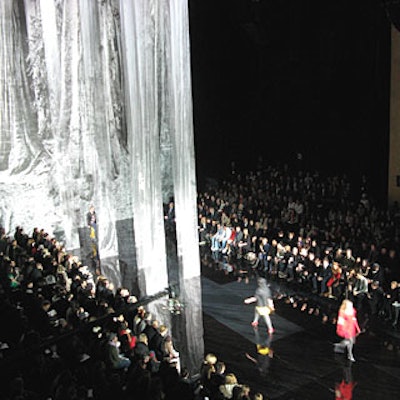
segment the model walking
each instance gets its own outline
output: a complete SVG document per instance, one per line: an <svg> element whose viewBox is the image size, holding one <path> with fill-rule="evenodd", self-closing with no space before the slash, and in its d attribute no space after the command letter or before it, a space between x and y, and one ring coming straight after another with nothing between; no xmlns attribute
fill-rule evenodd
<svg viewBox="0 0 400 400"><path fill-rule="evenodd" d="M257 327L260 316L262 316L264 319L268 329L268 333L272 334L274 331L274 329L271 321L270 314L274 309L274 305L270 289L265 278L258 277L257 282L258 286L255 292L254 296L245 299L244 301L246 304L250 304L256 302L253 322L250 324L254 327Z"/></svg>
<svg viewBox="0 0 400 400"><path fill-rule="evenodd" d="M353 305L353 302L345 298L342 303L339 310L336 331L338 336L342 337L344 339L339 343L335 343L334 348L335 352L343 353L347 347L347 356L350 361L355 362L353 354L353 348L356 338L360 332L360 328L358 323L356 310Z"/></svg>

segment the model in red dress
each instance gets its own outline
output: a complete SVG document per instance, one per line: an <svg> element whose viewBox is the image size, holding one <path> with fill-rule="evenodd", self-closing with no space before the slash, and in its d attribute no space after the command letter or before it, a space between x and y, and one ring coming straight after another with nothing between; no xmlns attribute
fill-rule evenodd
<svg viewBox="0 0 400 400"><path fill-rule="evenodd" d="M353 303L349 300L345 299L342 303L339 310L336 331L338 336L342 337L344 339L339 343L335 344L335 352L343 352L345 347L347 350L348 359L353 362L355 361L353 354L353 348L355 341L356 336L360 333L360 330L358 322L355 308L353 307Z"/></svg>

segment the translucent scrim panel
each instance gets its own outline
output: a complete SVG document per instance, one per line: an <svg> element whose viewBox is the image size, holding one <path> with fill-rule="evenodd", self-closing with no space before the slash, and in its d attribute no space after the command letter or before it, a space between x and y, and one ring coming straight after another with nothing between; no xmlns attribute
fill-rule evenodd
<svg viewBox="0 0 400 400"><path fill-rule="evenodd" d="M166 260L163 203L174 197L176 213L177 267L182 296L187 298L189 318L182 321L182 326L192 344L194 360L201 360L202 338L201 299L199 280L200 270L197 235L196 196L190 67L188 0L101 0L0 0L0 223L11 235L18 224L29 231L38 226L64 241L68 249L80 249L86 227L86 214L93 203L98 217L98 250L102 262L110 261L105 269L119 285L127 275L132 282L136 278L119 269L120 248L125 247L121 253L135 256L131 270L136 272L140 295L151 295L169 286ZM123 243L129 237L130 243Z"/></svg>
<svg viewBox="0 0 400 400"><path fill-rule="evenodd" d="M160 289L167 278L165 274L164 228L160 216L162 212L162 200L168 201L169 197L174 197L176 214L177 266L182 299L187 304L179 326L179 333L191 351L191 356L186 360L190 368L200 365L203 353L203 336L199 256L198 249L194 145L193 135L188 6L187 1L138 0L133 2L121 2L122 27L125 63L127 103L127 120L132 166L132 188L135 235L140 231L141 235L138 239L138 265L141 284L149 294Z"/></svg>
<svg viewBox="0 0 400 400"><path fill-rule="evenodd" d="M159 109L160 103L158 74L159 62L161 57L159 45L159 15L161 2L150 1L121 2L122 32L124 50L126 93L127 91L127 120L131 166L131 173L132 203L139 275L139 284L145 295L152 295L166 288L168 284L163 217L163 203L160 161L160 114Z"/></svg>
<svg viewBox="0 0 400 400"><path fill-rule="evenodd" d="M0 3L0 19L2 39L0 44L1 62L0 119L0 211L0 223L11 233L17 224L30 230L34 227L44 227L49 233L59 232L69 249L79 248L78 227L86 226L85 216L90 204L95 205L99 218L99 253L102 258L115 257L118 251L115 235L115 219L131 218L128 160L122 91L119 10L119 1L100 2L92 1L26 0L22 2L6 0Z"/></svg>

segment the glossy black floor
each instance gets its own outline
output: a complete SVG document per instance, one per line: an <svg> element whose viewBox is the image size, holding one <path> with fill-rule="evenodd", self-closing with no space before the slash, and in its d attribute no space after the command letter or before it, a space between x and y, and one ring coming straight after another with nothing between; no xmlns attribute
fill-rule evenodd
<svg viewBox="0 0 400 400"><path fill-rule="evenodd" d="M205 351L213 353L227 365L227 372L233 372L237 375L239 382L250 386L252 393L261 391L267 399L291 400L336 399L400 399L400 365L399 332L380 321L369 324L366 332L359 336L355 348L356 363L348 362L345 355L333 353L332 344L340 339L335 334L334 314L335 306L330 307L315 300L301 295L296 296L287 286L276 280L271 282L275 295L276 312L271 316L276 331L270 339L262 323L256 331L250 325L254 307L242 304L245 297L253 294L256 287L255 278L250 279L249 283L238 282L232 273L227 273L216 264L208 263L202 265L203 303ZM269 340L274 356L258 355L255 343L265 343Z"/></svg>

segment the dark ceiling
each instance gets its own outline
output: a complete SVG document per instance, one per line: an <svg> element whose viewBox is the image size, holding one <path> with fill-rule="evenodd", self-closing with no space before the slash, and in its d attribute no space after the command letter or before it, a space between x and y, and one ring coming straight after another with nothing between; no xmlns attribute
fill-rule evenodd
<svg viewBox="0 0 400 400"><path fill-rule="evenodd" d="M390 52L390 21L387 5L378 0L189 0L193 87L195 138L198 170L198 176L215 175L230 168L231 160L244 167L252 167L260 156L269 162L290 162L297 153L302 153L307 166L337 170L356 170L370 174L372 160L384 166L387 154L389 102Z"/></svg>

